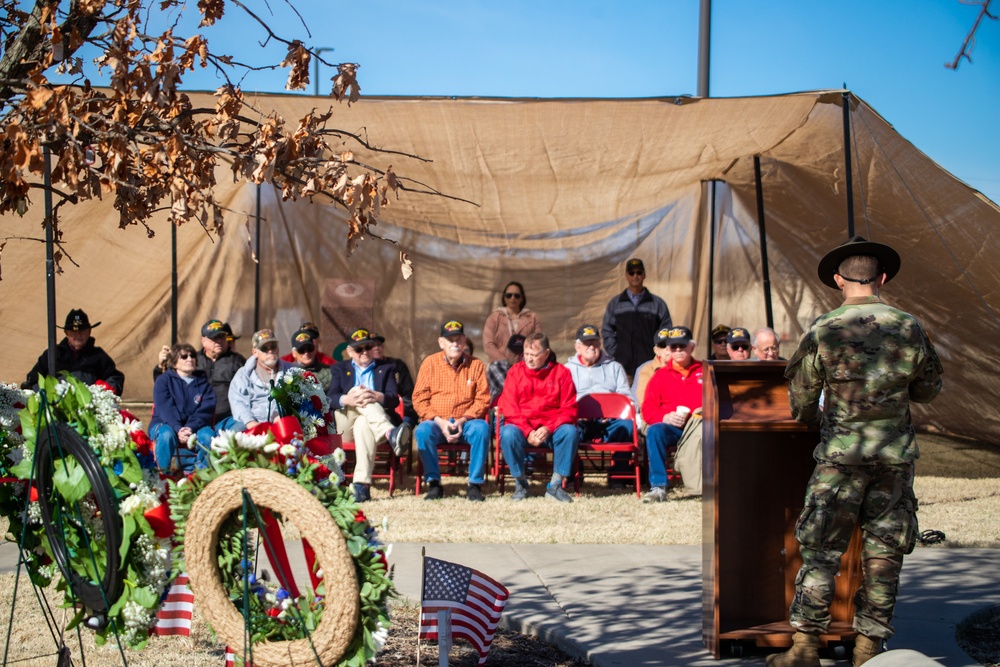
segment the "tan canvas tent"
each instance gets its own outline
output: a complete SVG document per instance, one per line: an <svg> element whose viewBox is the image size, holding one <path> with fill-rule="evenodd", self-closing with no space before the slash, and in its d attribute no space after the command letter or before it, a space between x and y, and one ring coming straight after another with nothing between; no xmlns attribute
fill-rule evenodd
<svg viewBox="0 0 1000 667"><path fill-rule="evenodd" d="M711 214L708 181L715 179L714 321L754 328L765 324L753 158L760 155L774 319L787 357L808 322L838 303L840 294L821 285L814 269L823 252L848 238L841 90L755 98L599 100L368 98L350 108L335 105L330 125L363 135L374 145L428 158L428 162L397 154L370 155L347 142L363 162L392 167L414 191L434 189L452 197L404 192L383 213L379 234L398 241L414 262L415 274L403 281L396 246L370 238L348 259L342 211L327 202L283 202L271 188L261 189L261 325L274 327L284 345L301 320L321 321L328 352L353 326L368 325L387 336L389 353L403 357L413 367L436 347L437 330L444 319L462 319L481 351L480 329L506 280L518 279L563 358L569 351L574 330L585 321L599 324L607 299L624 288L623 261L634 255L645 260L650 290L666 298L675 322L692 325L704 356L707 345ZM935 403L915 409L916 420L996 442L1000 438L999 358L978 348L998 332L1000 208L929 160L860 99L850 97L856 232L899 249L903 270L883 293L887 301L919 316L929 331L945 364L946 389ZM170 234L162 219L152 221L153 239L141 228L119 230L110 202L91 202L62 210L65 249L79 267L65 260L57 289L59 324L70 308L81 307L104 324L93 333L126 373L126 399L150 400L155 355L170 333ZM223 239L212 239L193 224L178 229L180 338L197 344L200 325L212 316L228 320L243 337L237 348L248 354L254 304L254 261L247 247L254 221L233 212ZM44 248L41 243L11 240L3 251L0 313L9 346L2 379L19 382L46 346ZM330 102L309 96L258 96L255 104L295 122L313 108L325 109ZM219 196L234 212L254 213L256 187L233 183L226 165L221 165ZM27 218L0 218L0 237L40 236L41 205L36 205ZM196 107L211 103L208 94L197 94Z"/></svg>

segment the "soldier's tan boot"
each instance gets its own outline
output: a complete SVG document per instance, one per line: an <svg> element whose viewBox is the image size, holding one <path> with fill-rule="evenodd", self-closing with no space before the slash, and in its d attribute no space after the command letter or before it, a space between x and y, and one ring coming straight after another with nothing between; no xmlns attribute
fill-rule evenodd
<svg viewBox="0 0 1000 667"><path fill-rule="evenodd" d="M821 667L821 663L818 655L819 641L818 635L800 632L796 632L793 637L793 646L786 652L768 656L766 662L769 667Z"/></svg>
<svg viewBox="0 0 1000 667"><path fill-rule="evenodd" d="M882 640L879 638L870 638L862 634L858 634L855 640L855 644L853 654L853 666L858 667L874 657L880 653L882 648Z"/></svg>

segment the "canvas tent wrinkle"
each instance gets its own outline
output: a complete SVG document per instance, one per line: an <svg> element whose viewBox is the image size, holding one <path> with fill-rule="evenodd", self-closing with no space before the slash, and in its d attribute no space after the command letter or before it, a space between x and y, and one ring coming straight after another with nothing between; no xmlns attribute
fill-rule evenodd
<svg viewBox="0 0 1000 667"><path fill-rule="evenodd" d="M567 99L366 98L351 107L334 104L328 126L361 132L372 144L428 159L376 153L345 142L363 163L393 168L407 187L384 208L375 232L401 245L366 238L351 257L346 257L346 212L327 201L286 202L268 186L262 189L261 307L263 323L276 329L284 351L291 334L304 319L322 324L327 352L339 343L337 332L368 325L386 336L388 352L415 367L435 349L438 329L444 319L460 319L481 349L481 325L499 302L499 289L509 280L521 280L561 359L570 353L574 329L584 322L599 322L608 299L625 288L623 262L632 255L644 258L649 289L666 299L675 321L693 326L700 356L707 354L710 225L715 225L713 321L754 329L765 324L753 163L760 156L774 320L788 357L804 327L839 302L839 294L819 282L815 266L827 249L847 239L841 90L751 98ZM945 389L935 403L914 408L914 420L996 442L1000 437L999 358L982 354L974 343L993 338L1000 322L1000 209L926 157L863 101L851 95L851 145L856 233L897 247L904 267L884 292L885 300L921 318L945 365ZM150 400L153 364L160 345L170 341L170 235L162 217L149 222L157 236L149 240L142 229L119 230L111 199L62 208L63 239L79 268L66 263L57 288L59 318L75 306L106 323L94 334L126 373L126 398ZM253 312L255 263L248 250L246 220L255 212L255 186L233 182L228 164L220 164L216 196L228 209L225 237L211 241L193 224L178 228L181 338L197 344L199 326L212 316L228 320L242 336L237 348L248 354ZM9 241L3 253L0 312L10 347L2 379L20 381L45 347L44 247L37 243ZM367 309L323 309L327 280L374 286ZM295 95L260 95L252 101L261 109L295 119L328 102ZM42 218L38 206L28 216L0 218L0 238L34 235ZM405 282L399 271L400 248L411 257L416 272ZM715 221L711 221L708 180L716 180ZM196 107L213 104L210 93L191 94ZM371 321L333 322L334 311Z"/></svg>

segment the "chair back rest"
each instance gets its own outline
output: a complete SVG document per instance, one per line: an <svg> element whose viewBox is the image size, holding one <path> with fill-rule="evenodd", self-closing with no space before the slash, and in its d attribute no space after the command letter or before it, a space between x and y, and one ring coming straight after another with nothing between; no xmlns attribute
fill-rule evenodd
<svg viewBox="0 0 1000 667"><path fill-rule="evenodd" d="M611 393L593 393L580 398L577 405L579 419L622 419L635 421L636 415L634 406L630 397L621 394Z"/></svg>

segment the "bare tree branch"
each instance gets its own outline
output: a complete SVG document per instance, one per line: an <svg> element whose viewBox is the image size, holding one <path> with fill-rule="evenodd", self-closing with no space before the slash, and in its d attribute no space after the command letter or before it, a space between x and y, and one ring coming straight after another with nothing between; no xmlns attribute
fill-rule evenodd
<svg viewBox="0 0 1000 667"><path fill-rule="evenodd" d="M977 4L981 5L981 9L970 31L966 37L959 52L956 56L953 62L944 64L946 68L957 70L960 63L963 58L972 63L971 54L975 44L975 34L984 16L997 21L998 17L989 13L989 6L992 0L965 1L963 0L963 4Z"/></svg>

